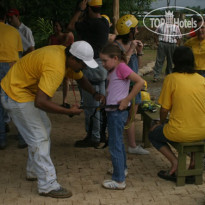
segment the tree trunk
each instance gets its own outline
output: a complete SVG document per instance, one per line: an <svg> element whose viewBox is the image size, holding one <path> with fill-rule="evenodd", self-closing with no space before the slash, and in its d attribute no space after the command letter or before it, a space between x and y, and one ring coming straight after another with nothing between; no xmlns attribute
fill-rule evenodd
<svg viewBox="0 0 205 205"><path fill-rule="evenodd" d="M117 34L116 25L117 21L119 18L119 0L113 0L113 23L114 33Z"/></svg>

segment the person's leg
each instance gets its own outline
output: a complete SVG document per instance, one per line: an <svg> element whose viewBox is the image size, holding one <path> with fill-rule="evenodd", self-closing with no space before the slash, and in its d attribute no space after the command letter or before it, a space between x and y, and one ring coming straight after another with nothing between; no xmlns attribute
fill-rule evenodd
<svg viewBox="0 0 205 205"><path fill-rule="evenodd" d="M169 172L170 176L171 175L176 171L177 167L178 164L177 159L175 155L170 148L167 142L171 142L164 136L163 131L163 125L158 125L154 130L149 133L149 138L154 147L160 152L169 160L171 164L171 168Z"/></svg>
<svg viewBox="0 0 205 205"><path fill-rule="evenodd" d="M95 110L99 105L99 102L95 101L92 95L86 91L84 90L82 90L82 96L84 109L85 119L85 127L87 135L85 139L77 141L76 140L75 146L78 147L86 147L97 146L100 142L100 113L98 110L93 117ZM96 86L94 86L97 91L98 87Z"/></svg>
<svg viewBox="0 0 205 205"><path fill-rule="evenodd" d="M176 157L172 150L171 150L169 146L163 146L158 150L170 161L171 165L172 165L170 170L169 173L171 175L177 170L178 162Z"/></svg>
<svg viewBox="0 0 205 205"><path fill-rule="evenodd" d="M167 44L166 46L166 50L165 48L166 52L167 64L165 74L167 75L171 73L172 73L173 63L173 54L176 47L176 44Z"/></svg>
<svg viewBox="0 0 205 205"><path fill-rule="evenodd" d="M126 154L124 149L123 134L124 126L126 122L128 114L128 112L126 111L114 111L112 112L108 112L107 119L108 117L108 131L109 139L108 137L109 143L109 149L114 170L113 171L112 180L119 182L121 182L125 181L125 174L124 172L127 167L126 162Z"/></svg>
<svg viewBox="0 0 205 205"><path fill-rule="evenodd" d="M0 101L0 149L4 149L6 146L6 132L4 118L4 110L3 106L1 102L1 99Z"/></svg>
<svg viewBox="0 0 205 205"><path fill-rule="evenodd" d="M163 42L159 42L158 48L157 51L157 55L155 65L153 69L154 71L154 79L159 79L162 69L165 59L166 55L165 57L164 47L164 43Z"/></svg>
<svg viewBox="0 0 205 205"><path fill-rule="evenodd" d="M128 152L134 154L149 154L149 151L146 150L140 145L137 146L136 143L136 135L135 128L136 130L135 121L135 114L136 114L138 110L138 106L141 102L141 95L140 93L136 96L135 101L135 105L133 109L133 106L132 106L129 112L129 115L127 125L128 127L127 132L128 148ZM132 122L129 124L130 119Z"/></svg>
<svg viewBox="0 0 205 205"><path fill-rule="evenodd" d="M30 180L28 179L33 179L37 178L37 175L35 173L35 169L34 165L32 152L28 151L28 155L27 168L27 179ZM41 118L42 122L43 123L45 128L46 128L47 136L50 136L51 128L51 123L47 115L44 111L39 110L39 114ZM50 137L49 139L49 144L50 142ZM49 151L49 156L50 154L50 149Z"/></svg>
<svg viewBox="0 0 205 205"><path fill-rule="evenodd" d="M60 186L57 182L55 168L51 160L50 155L50 136L48 136L48 132L44 121L49 121L46 115L42 118L41 110L34 107L34 102L22 103L18 103L7 97L8 99L5 98L2 102L4 106L8 111L10 116L28 145L29 159L27 169L28 170L37 176L38 182L38 187L39 193L47 193L51 191L51 190L55 190L60 188ZM48 122L47 125L50 123Z"/></svg>
<svg viewBox="0 0 205 205"><path fill-rule="evenodd" d="M4 149L6 146L7 145L6 140L6 128L5 119L7 115L7 114L1 102L1 99L0 101L0 149ZM9 70L10 68L9 63L0 63L0 81L2 80ZM1 86L0 88L1 90Z"/></svg>

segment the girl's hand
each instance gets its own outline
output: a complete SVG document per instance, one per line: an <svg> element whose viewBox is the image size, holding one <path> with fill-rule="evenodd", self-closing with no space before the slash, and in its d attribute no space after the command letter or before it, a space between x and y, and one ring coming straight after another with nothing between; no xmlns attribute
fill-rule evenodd
<svg viewBox="0 0 205 205"><path fill-rule="evenodd" d="M118 102L119 104L119 110L123 110L127 109L129 102L126 98Z"/></svg>

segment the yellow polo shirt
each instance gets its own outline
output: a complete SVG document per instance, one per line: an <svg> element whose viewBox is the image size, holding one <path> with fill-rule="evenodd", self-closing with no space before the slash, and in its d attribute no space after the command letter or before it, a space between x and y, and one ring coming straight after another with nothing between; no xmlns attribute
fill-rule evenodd
<svg viewBox="0 0 205 205"><path fill-rule="evenodd" d="M190 142L205 139L205 78L198 74L172 73L165 78L160 96L159 102L164 109L170 110L170 114L168 123L164 127L163 132L166 137L170 140L178 142Z"/></svg>
<svg viewBox="0 0 205 205"><path fill-rule="evenodd" d="M66 71L65 64L66 61L65 50L66 47L59 45L54 46L49 46L38 49L26 55L14 64L14 65L3 79L1 83L2 88L6 92L9 97L18 102L25 102L34 101L38 88L38 87L49 96L52 97L57 89L60 85L63 80ZM81 73L83 72L75 73L69 68L70 75L78 79L82 78L83 74Z"/></svg>
<svg viewBox="0 0 205 205"><path fill-rule="evenodd" d="M195 69L198 70L205 70L205 40L201 41L199 41L197 37L194 37L192 38L187 41L186 41L184 45L191 48L194 55L195 61Z"/></svg>
<svg viewBox="0 0 205 205"><path fill-rule="evenodd" d="M13 27L2 22L0 22L0 62L13 62L18 60L19 59L19 55L18 53L19 51L23 51L23 48L21 38L19 33L18 30Z"/></svg>

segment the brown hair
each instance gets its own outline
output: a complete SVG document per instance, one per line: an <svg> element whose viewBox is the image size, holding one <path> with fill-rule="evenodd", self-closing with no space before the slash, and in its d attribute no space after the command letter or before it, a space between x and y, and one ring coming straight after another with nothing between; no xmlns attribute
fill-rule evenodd
<svg viewBox="0 0 205 205"><path fill-rule="evenodd" d="M126 58L125 54L116 44L110 43L108 44L106 44L102 49L100 52L100 53L108 55L110 58L114 58L115 56L119 57L117 58L124 61L125 62L126 62Z"/></svg>

